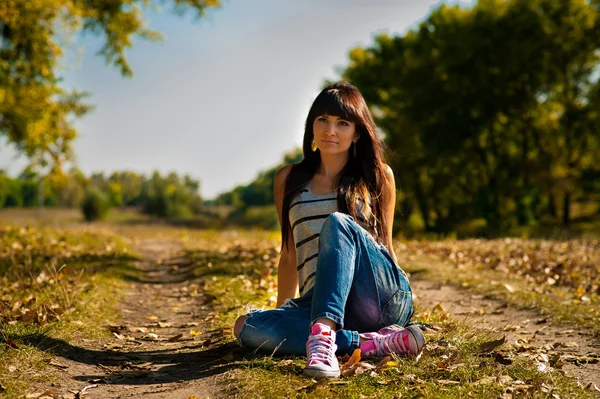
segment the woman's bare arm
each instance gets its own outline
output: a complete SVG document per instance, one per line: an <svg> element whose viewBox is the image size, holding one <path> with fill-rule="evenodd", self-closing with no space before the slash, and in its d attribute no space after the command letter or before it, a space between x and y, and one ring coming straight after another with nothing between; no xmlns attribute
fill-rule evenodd
<svg viewBox="0 0 600 399"><path fill-rule="evenodd" d="M298 279L296 267L296 253L291 230L288 235L289 239L289 246L282 246L281 255L278 268L278 280L277 307L281 306L286 299L296 297L298 286ZM282 227L282 212L285 189L285 183L291 169L291 165L286 165L277 172L274 179L274 197L280 225Z"/></svg>
<svg viewBox="0 0 600 399"><path fill-rule="evenodd" d="M396 199L396 191L395 180L392 169L387 165L386 172L386 181L383 190L383 209L384 213L383 217L386 219L387 225L388 240L384 244L388 250L394 261L397 265L397 259L393 248L392 237L392 233Z"/></svg>

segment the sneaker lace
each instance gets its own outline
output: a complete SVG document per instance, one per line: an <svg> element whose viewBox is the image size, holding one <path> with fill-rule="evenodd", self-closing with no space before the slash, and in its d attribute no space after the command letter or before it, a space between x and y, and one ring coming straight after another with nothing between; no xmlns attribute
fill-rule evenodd
<svg viewBox="0 0 600 399"><path fill-rule="evenodd" d="M316 361L331 364L331 358L333 355L333 345L334 343L331 337L327 337L322 335L317 335L315 336L311 336L308 343L309 351L308 355L309 359L309 363Z"/></svg>
<svg viewBox="0 0 600 399"><path fill-rule="evenodd" d="M403 330L392 334L381 336L380 339L375 340L375 345L377 349L378 354L380 355L388 353L411 353L411 351L408 334L411 333L407 330Z"/></svg>

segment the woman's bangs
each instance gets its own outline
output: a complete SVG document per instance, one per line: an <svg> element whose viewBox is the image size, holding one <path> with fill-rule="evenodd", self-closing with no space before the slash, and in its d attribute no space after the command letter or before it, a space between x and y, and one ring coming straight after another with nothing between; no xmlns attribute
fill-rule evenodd
<svg viewBox="0 0 600 399"><path fill-rule="evenodd" d="M323 95L316 99L313 110L315 119L318 116L323 115L336 116L342 119L351 121L357 123L359 119L354 106L350 103L345 101L340 97L339 93L325 92Z"/></svg>

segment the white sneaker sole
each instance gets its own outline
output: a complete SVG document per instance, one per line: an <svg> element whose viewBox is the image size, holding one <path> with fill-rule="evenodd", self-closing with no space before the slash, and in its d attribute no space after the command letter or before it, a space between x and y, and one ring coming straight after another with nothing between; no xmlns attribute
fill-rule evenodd
<svg viewBox="0 0 600 399"><path fill-rule="evenodd" d="M325 370L310 368L304 368L303 373L305 375L316 379L323 378L336 378L340 376L340 370Z"/></svg>

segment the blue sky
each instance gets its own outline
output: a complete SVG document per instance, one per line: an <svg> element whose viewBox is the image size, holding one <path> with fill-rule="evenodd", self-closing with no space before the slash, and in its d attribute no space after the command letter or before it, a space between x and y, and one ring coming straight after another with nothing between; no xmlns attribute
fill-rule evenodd
<svg viewBox="0 0 600 399"><path fill-rule="evenodd" d="M122 78L117 69L105 65L104 60L95 54L102 41L91 36L78 41L66 63L65 85L92 92L89 101L96 105L95 111L75 123L80 134L74 145L77 165L86 173L101 171L130 170L148 174L153 171L187 173L201 180L201 194L207 198L252 180L258 172L280 162L284 153L301 145L304 121L310 105L325 79L338 79L336 68L346 65L348 51L358 45L369 45L374 35L383 32L401 34L424 18L440 1L420 0L227 0L222 8L210 11L206 18L196 21L192 16L178 17L165 8L162 13L149 15L149 26L162 32L166 39L158 43L139 41L127 55L135 74L133 79ZM0 145L0 166L13 175L21 171L26 162L2 141Z"/></svg>

